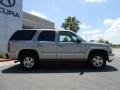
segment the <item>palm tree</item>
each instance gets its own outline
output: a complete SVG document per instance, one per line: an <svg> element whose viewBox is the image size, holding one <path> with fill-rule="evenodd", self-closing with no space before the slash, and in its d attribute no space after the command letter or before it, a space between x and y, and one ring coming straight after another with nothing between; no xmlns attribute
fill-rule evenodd
<svg viewBox="0 0 120 90"><path fill-rule="evenodd" d="M61 27L67 30L71 30L75 32L79 31L80 27L79 26L80 22L75 18L77 17L70 17L70 16L66 18L64 24L63 22Z"/></svg>

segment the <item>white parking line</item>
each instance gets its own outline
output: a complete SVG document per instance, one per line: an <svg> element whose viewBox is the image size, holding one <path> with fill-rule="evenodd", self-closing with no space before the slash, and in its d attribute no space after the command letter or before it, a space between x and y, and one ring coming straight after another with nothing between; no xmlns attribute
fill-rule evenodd
<svg viewBox="0 0 120 90"><path fill-rule="evenodd" d="M7 62L0 62L0 67L10 65L14 65L15 64L14 61L9 61Z"/></svg>

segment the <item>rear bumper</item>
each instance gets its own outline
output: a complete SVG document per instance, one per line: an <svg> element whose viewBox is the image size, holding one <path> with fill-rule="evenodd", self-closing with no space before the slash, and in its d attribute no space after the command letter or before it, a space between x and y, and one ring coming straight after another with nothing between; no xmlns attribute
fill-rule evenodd
<svg viewBox="0 0 120 90"><path fill-rule="evenodd" d="M108 58L109 58L108 62L112 62L114 59L114 54L110 53L108 53Z"/></svg>

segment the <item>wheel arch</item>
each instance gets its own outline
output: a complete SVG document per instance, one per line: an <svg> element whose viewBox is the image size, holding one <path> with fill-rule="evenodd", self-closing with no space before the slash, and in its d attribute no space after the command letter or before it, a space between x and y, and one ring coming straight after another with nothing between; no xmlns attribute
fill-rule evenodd
<svg viewBox="0 0 120 90"><path fill-rule="evenodd" d="M25 54L31 54L35 55L38 59L40 59L39 55L37 51L33 49L22 49L21 51L20 49L18 56L18 60L20 60L21 56Z"/></svg>
<svg viewBox="0 0 120 90"><path fill-rule="evenodd" d="M88 61L91 56L92 55L96 53L103 54L105 57L107 61L108 59L108 54L106 50L98 49L94 49L90 51L87 58Z"/></svg>

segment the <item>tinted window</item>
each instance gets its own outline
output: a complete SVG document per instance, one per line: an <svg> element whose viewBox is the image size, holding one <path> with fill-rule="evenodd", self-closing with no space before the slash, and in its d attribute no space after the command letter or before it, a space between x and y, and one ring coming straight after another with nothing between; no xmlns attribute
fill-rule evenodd
<svg viewBox="0 0 120 90"><path fill-rule="evenodd" d="M51 42L55 41L55 31L42 31L39 36L38 39L38 41L53 41Z"/></svg>
<svg viewBox="0 0 120 90"><path fill-rule="evenodd" d="M11 40L32 40L32 39L36 32L36 30L18 30L20 31L16 31L12 36L10 39Z"/></svg>

